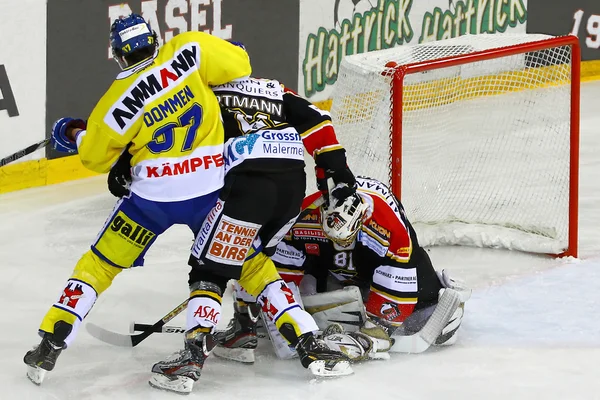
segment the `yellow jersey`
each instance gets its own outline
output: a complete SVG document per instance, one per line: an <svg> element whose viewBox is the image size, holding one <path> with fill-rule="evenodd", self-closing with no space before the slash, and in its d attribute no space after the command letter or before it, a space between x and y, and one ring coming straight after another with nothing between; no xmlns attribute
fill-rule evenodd
<svg viewBox="0 0 600 400"><path fill-rule="evenodd" d="M251 75L251 67L247 53L241 48L214 36L201 32L186 32L177 36L157 50L153 57L122 72L99 101L88 119L87 129L77 135L77 145L83 165L94 171L102 173L108 172L130 142L132 158L132 192L148 200L161 201L181 201L213 192L222 187L224 174L224 132L218 100L210 87Z"/></svg>

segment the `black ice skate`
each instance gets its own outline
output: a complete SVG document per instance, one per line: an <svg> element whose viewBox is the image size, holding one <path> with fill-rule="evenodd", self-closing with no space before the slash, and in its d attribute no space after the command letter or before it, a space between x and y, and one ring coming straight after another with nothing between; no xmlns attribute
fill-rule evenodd
<svg viewBox="0 0 600 400"><path fill-rule="evenodd" d="M256 304L241 305L237 301L234 305L234 316L230 321L226 329L215 334L218 344L213 351L216 356L223 358L245 363L254 363L255 359L254 351L257 347L258 343L257 336L257 325L260 309L260 305Z"/></svg>
<svg viewBox="0 0 600 400"><path fill-rule="evenodd" d="M316 338L312 332L306 333L297 338L294 329L290 324L284 323L280 330L281 334L294 346L299 356L302 365L311 371L315 376L326 377L330 377L350 375L354 372L350 366L349 359L346 355L342 353L329 348L322 340Z"/></svg>
<svg viewBox="0 0 600 400"><path fill-rule="evenodd" d="M198 327L187 332L185 336L184 345L184 349L177 352L168 357L165 361L161 361L155 364L152 368L153 373L149 383L153 387L183 394L187 394L192 391L194 382L199 379L204 363L212 348L216 344L213 337L209 332L209 328Z"/></svg>
<svg viewBox="0 0 600 400"><path fill-rule="evenodd" d="M43 381L47 371L53 370L57 359L62 351L65 347L65 340L72 330L72 325L62 321L57 321L54 327L54 333L44 333L41 343L25 354L24 359L24 363L28 366L27 377L35 384L40 385Z"/></svg>

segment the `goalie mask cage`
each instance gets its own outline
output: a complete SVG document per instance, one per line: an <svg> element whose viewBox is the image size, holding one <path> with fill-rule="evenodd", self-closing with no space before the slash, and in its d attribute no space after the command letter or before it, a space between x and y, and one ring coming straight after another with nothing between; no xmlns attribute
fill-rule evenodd
<svg viewBox="0 0 600 400"><path fill-rule="evenodd" d="M403 46L345 57L340 66L337 82L333 94L332 117L339 140L346 147L349 165L356 174L369 176L387 183L401 200L419 236L421 245L467 245L510 249L561 256L577 256L580 51L576 36L553 37L535 34L496 34L492 35L471 35L435 42Z"/></svg>

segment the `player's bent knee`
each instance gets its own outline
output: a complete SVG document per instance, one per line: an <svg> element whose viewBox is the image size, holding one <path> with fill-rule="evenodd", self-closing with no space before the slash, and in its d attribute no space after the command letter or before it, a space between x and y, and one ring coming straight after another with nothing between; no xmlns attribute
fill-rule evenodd
<svg viewBox="0 0 600 400"><path fill-rule="evenodd" d="M72 274L72 278L85 282L91 286L98 295L105 291L112 283L113 280L123 269L112 265L105 261L92 251L90 250L83 255L77 264Z"/></svg>
<svg viewBox="0 0 600 400"><path fill-rule="evenodd" d="M281 279L272 260L263 253L258 253L243 264L241 275L239 282L242 287L252 296L257 297L265 288L268 284Z"/></svg>
<svg viewBox="0 0 600 400"><path fill-rule="evenodd" d="M225 291L229 278L202 267L199 266L191 261L189 263L192 267L189 274L188 284L191 288L195 284L201 282L210 282L218 286L222 293ZM191 257L190 260L196 260L195 258Z"/></svg>

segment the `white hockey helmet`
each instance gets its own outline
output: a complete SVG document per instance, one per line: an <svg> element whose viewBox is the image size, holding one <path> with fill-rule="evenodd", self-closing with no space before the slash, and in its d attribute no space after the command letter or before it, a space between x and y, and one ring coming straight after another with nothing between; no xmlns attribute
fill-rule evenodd
<svg viewBox="0 0 600 400"><path fill-rule="evenodd" d="M334 202L330 200L329 204L325 204L321 207L322 223L323 231L328 238L339 245L345 247L351 244L355 239L360 229L367 210L368 206L358 194L353 194L347 198L340 204L336 207L333 206Z"/></svg>

